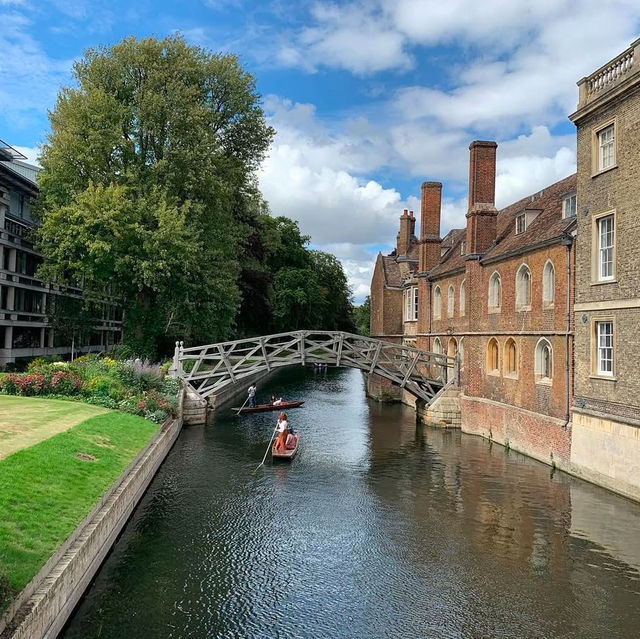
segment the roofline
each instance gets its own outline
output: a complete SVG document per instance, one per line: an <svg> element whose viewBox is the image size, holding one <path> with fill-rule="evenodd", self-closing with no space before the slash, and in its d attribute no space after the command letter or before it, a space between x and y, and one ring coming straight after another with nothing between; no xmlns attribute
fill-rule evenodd
<svg viewBox="0 0 640 639"><path fill-rule="evenodd" d="M496 263L516 256L521 255L543 248L557 244L573 244L573 238L564 230L562 234L551 238L547 240L509 251L496 256L490 256L486 258L480 258L481 265Z"/></svg>
<svg viewBox="0 0 640 639"><path fill-rule="evenodd" d="M12 169L10 165L5 162L0 161L0 169L3 168L7 170L6 174L9 180L13 180L17 181L27 187L27 188L33 195L37 195L39 191L37 184L28 178L24 176ZM0 174L0 180L2 177Z"/></svg>

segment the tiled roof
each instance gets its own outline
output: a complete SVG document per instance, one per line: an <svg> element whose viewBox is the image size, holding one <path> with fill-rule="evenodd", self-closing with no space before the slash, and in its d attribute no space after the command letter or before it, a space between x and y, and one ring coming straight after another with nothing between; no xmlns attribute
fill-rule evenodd
<svg viewBox="0 0 640 639"><path fill-rule="evenodd" d="M409 248L406 256L399 258L395 250L390 254L382 257L382 261L385 285L393 287L402 287L404 279L417 270L418 256L418 239L413 235L410 240Z"/></svg>
<svg viewBox="0 0 640 639"><path fill-rule="evenodd" d="M382 259L384 278L384 282L386 286L400 287L402 284L402 276L400 268L395 256L388 255L390 256L383 256Z"/></svg>
<svg viewBox="0 0 640 639"><path fill-rule="evenodd" d="M533 246L559 237L574 224L575 218L562 219L562 209L564 196L576 190L576 173L532 195L526 197L500 210L497 219L497 240L485 253L482 258L484 260L497 258L515 251L526 250L528 246ZM466 229L453 229L443 240L442 245L445 249L445 239L449 248L443 255L440 264L430 271L429 276L442 276L464 266L465 259L460 250L460 242L465 239ZM515 234L515 217L527 209L540 209L540 212L523 233Z"/></svg>

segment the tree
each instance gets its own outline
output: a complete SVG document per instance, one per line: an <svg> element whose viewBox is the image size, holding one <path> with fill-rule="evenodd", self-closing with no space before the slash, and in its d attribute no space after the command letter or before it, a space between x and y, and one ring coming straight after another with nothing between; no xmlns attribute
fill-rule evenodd
<svg viewBox="0 0 640 639"><path fill-rule="evenodd" d="M358 334L365 336L370 336L370 316L371 312L370 303L370 296L367 296L362 305L353 307L353 316L355 325L355 329Z"/></svg>
<svg viewBox="0 0 640 639"><path fill-rule="evenodd" d="M95 297L109 285L117 288L126 310L125 341L141 352L154 353L162 340L175 335L197 341L213 341L230 336L241 300L238 281L251 225L256 226L261 202L255 183L255 173L270 143L274 131L266 125L253 77L242 69L234 56L214 54L188 44L178 36L160 40L127 38L110 48L91 49L73 66L77 86L62 89L50 118L51 131L41 157L39 246L46 260L40 275L61 282L82 280L88 296Z"/></svg>
<svg viewBox="0 0 640 639"><path fill-rule="evenodd" d="M320 309L322 316L322 328L330 330L354 331L354 326L352 316L352 295L346 275L340 262L334 255L320 251L312 251L311 256L313 268L320 290L321 296Z"/></svg>

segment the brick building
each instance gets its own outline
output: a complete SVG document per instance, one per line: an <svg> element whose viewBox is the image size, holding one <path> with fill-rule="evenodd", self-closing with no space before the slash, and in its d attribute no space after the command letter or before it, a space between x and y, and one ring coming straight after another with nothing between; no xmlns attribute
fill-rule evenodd
<svg viewBox="0 0 640 639"><path fill-rule="evenodd" d="M441 183L428 181L422 185L420 237L417 241L418 266L392 281L396 304L380 308L380 285L386 264L399 260L398 249L391 256L379 256L372 283L372 335L414 341L421 349L451 355L460 353L462 369L459 399L461 424L464 431L484 435L547 462L570 462L570 429L572 337L571 315L574 271L573 231L575 227L576 175L570 176L499 211L495 206L496 142L476 142L470 145L469 206L466 229L453 229L444 239L440 239ZM415 299L414 316L407 322L407 298ZM393 316L392 308L405 310L404 323L399 310Z"/></svg>
<svg viewBox="0 0 640 639"><path fill-rule="evenodd" d="M41 281L36 276L36 272L42 261L40 254L35 250L32 239L32 231L35 225L30 204L37 194L36 180L39 169L23 161L24 157L0 140L0 368L17 360L50 355L68 356L72 350L71 340L61 335L50 326L48 319L48 311L59 296L82 299L82 290L70 287L63 287ZM74 352L88 352L108 349L121 340L122 309L113 299L105 298L96 311L96 325L93 331L78 343L73 344Z"/></svg>
<svg viewBox="0 0 640 639"><path fill-rule="evenodd" d="M573 435L571 459L575 471L596 482L640 499L640 376L637 371L640 358L640 241L638 174L640 170L640 39L626 50L589 76L579 81L579 101L577 111L570 116L577 128L578 228L575 315L575 394L573 409Z"/></svg>

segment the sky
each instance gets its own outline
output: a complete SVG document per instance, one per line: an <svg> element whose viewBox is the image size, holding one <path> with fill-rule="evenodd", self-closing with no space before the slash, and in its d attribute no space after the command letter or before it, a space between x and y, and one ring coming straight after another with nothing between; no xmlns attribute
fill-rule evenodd
<svg viewBox="0 0 640 639"><path fill-rule="evenodd" d="M344 264L357 303L367 295L376 255L392 249L403 208L419 211L420 184L427 179L443 182L442 234L465 225L469 143L478 138L498 141L496 200L500 208L575 172L575 128L566 117L577 107L577 82L628 47L640 34L640 2L634 0L357 0L305 2L282 0L136 0L0 0L0 138L35 160L49 129L47 112L54 104L59 87L72 85L71 67L88 47L109 46L127 35L160 37L180 32L188 41L211 50L237 54L242 66L255 75L266 116L278 133L259 174L260 187L274 214L296 218L313 247L334 252Z"/></svg>

